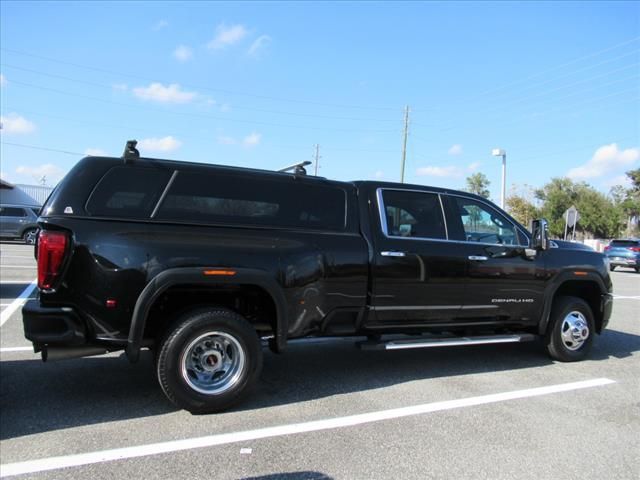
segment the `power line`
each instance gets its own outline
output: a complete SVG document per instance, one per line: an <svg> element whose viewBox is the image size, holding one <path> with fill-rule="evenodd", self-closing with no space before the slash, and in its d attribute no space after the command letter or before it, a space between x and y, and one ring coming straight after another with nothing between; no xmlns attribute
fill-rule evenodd
<svg viewBox="0 0 640 480"><path fill-rule="evenodd" d="M99 98L38 85L12 80L11 83L14 84L60 94L108 104L116 105L139 110L147 110L167 114L223 121L267 126L285 128L291 128L339 132L358 132L381 133L390 133L398 131L396 130L372 130L333 128L309 126L297 124L282 124L258 121L246 119L241 119L189 112L183 112L140 105L136 105Z"/></svg>
<svg viewBox="0 0 640 480"><path fill-rule="evenodd" d="M269 96L237 91L221 89L191 84L183 84L185 87L208 91L223 93L231 95L236 95L275 101L313 105L336 108L351 109L376 110L386 110L391 111L398 110L394 107L387 107L364 105L350 105L329 103L297 99ZM41 55L3 47L0 47L0 50L10 53L36 58L56 63L113 75L137 79L145 81L158 82L158 80L147 77L134 74L116 71L88 65L58 59Z"/></svg>
<svg viewBox="0 0 640 480"><path fill-rule="evenodd" d="M336 120L361 121L388 122L395 121L391 119L373 118L353 117L333 116L329 115L313 114L263 109L252 107L248 107L234 104L232 108L243 110L253 111L272 114L325 119ZM60 75L50 73L18 66L5 63L0 65L4 68L8 68L26 72L33 73L50 78L54 78L107 89L113 91L113 85L108 85L96 82L87 81L82 79Z"/></svg>
<svg viewBox="0 0 640 480"><path fill-rule="evenodd" d="M52 148L24 144L2 141L0 141L0 145L8 145L18 147L46 151L60 153L77 156L85 156L85 153L73 152L71 151Z"/></svg>

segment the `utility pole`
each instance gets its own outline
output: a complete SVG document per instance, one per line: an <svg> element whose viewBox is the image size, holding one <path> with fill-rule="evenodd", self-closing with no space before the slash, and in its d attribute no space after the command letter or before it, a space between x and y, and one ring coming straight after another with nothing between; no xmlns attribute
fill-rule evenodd
<svg viewBox="0 0 640 480"><path fill-rule="evenodd" d="M408 134L409 118L409 106L406 104L404 114L404 121L403 144L402 151L401 170L400 183L404 183L404 178L406 158L406 151Z"/></svg>
<svg viewBox="0 0 640 480"><path fill-rule="evenodd" d="M318 177L319 161L320 157L319 152L320 145L318 144L316 144L314 145L315 149L315 170L314 175Z"/></svg>

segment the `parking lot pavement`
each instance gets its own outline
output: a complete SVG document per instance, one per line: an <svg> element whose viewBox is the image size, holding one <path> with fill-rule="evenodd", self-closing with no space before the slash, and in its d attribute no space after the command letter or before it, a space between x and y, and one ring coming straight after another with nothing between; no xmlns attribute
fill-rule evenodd
<svg viewBox="0 0 640 480"><path fill-rule="evenodd" d="M157 384L150 355L145 355L137 365L131 365L120 354L43 364L31 351L0 351L0 473L28 472L16 478L217 478L296 479L446 478L627 479L640 477L640 419L638 413L640 359L640 275L622 270L612 273L616 298L610 328L596 340L590 359L579 363L555 363L545 356L538 343L385 352L356 350L350 340L293 343L285 355L266 353L263 377L250 398L230 411L215 415L194 416L174 408L166 401ZM19 311L2 326L1 345L3 349L28 345L22 336ZM2 277L25 286L34 278L3 269L9 255L2 243ZM44 464L54 469L33 473Z"/></svg>

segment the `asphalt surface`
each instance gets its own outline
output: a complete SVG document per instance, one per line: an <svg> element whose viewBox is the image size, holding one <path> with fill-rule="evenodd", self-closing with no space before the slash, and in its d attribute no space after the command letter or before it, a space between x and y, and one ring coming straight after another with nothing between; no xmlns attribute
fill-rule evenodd
<svg viewBox="0 0 640 480"><path fill-rule="evenodd" d="M538 343L398 351L359 351L349 339L293 343L284 356L265 351L264 372L252 395L242 404L223 414L199 416L176 410L162 395L148 354L133 366L119 354L43 364L31 351L14 349L29 346L23 335L19 308L0 328L0 474L7 475L11 466L22 461L25 472L33 472L41 459L48 459L50 470L20 475L14 478L105 478L310 479L429 479L434 478L640 479L640 275L626 269L612 273L616 298L610 328L597 338L589 360L570 364L551 362ZM31 247L2 243L0 249L2 311L30 285L36 274ZM147 454L135 457L129 450L121 460L99 461L105 450L141 446ZM84 465L58 469L60 460L50 458L96 452ZM557 385L608 378L612 383L577 389ZM272 436L258 439L262 433L242 436L238 432L285 426ZM183 451L171 444L161 454L153 444L184 439ZM374 412L371 419L352 425L345 417ZM389 410L420 406L421 412L390 416ZM308 422L333 419L336 425L314 430ZM195 449L203 437L225 440ZM551 388L550 392L533 395L528 389ZM518 391L515 399L495 394Z"/></svg>

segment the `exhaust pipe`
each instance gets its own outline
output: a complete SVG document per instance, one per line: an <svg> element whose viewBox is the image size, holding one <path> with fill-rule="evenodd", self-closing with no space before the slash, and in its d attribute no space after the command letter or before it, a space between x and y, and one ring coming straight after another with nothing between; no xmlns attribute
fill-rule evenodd
<svg viewBox="0 0 640 480"><path fill-rule="evenodd" d="M99 347L44 347L41 352L43 362L67 359L85 357L105 354L109 350Z"/></svg>

